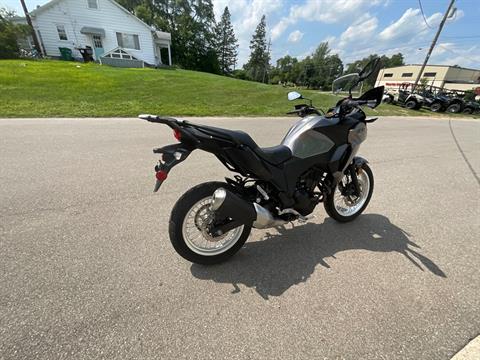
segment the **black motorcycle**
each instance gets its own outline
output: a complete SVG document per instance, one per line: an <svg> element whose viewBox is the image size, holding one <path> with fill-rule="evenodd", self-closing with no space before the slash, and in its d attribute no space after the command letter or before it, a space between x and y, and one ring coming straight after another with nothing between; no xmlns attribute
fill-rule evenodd
<svg viewBox="0 0 480 360"><path fill-rule="evenodd" d="M222 164L237 175L222 182L209 182L198 185L186 192L177 202L172 210L169 227L170 239L176 251L184 258L194 263L212 264L224 261L236 253L247 240L252 227L262 229L278 226L294 221L305 222L318 204L322 202L328 215L340 222L352 221L366 209L372 195L374 183L373 174L365 159L356 156L360 145L367 138L367 124L377 119L367 119L361 107L365 105L374 108L381 103L384 90L383 86L372 89L357 98L353 98L351 90L373 73L378 64L377 58L371 62L359 73L345 75L334 82L335 89L348 91L349 96L342 99L325 114L311 104L297 106L295 112L303 117L292 126L280 145L266 148L259 147L246 132L201 125L172 118L150 115L140 115L141 120L168 125L173 131L178 143L152 150L156 154L161 154L161 159L155 168L156 178L155 193L167 178L171 169L186 159L194 149L200 149L214 154ZM299 93L293 92L289 94L289 100L304 99Z"/></svg>

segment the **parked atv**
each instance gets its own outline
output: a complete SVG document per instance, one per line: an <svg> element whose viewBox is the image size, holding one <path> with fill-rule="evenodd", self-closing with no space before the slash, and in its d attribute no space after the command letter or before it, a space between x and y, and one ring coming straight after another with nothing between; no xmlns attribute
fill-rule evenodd
<svg viewBox="0 0 480 360"><path fill-rule="evenodd" d="M424 100L422 96L417 94L413 94L406 89L409 84L404 84L399 86L398 92L386 92L381 100L385 103L394 104L398 105L403 106L409 109L418 110L423 106Z"/></svg>
<svg viewBox="0 0 480 360"><path fill-rule="evenodd" d="M450 113L461 113L464 109L466 104L463 98L459 97L457 93L453 93L451 94L445 94L449 99L450 100L447 106L446 111Z"/></svg>
<svg viewBox="0 0 480 360"><path fill-rule="evenodd" d="M449 104L449 98L443 95L436 95L429 91L426 91L421 94L423 95L425 100L424 105L424 107L428 108L433 112L444 112L447 108Z"/></svg>
<svg viewBox="0 0 480 360"><path fill-rule="evenodd" d="M466 114L470 114L479 113L480 111L480 105L478 102L474 101L466 101L463 109L463 113Z"/></svg>

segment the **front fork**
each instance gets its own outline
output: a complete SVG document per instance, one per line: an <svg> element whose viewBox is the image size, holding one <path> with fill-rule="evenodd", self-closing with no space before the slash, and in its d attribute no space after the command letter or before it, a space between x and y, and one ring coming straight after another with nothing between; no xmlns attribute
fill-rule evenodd
<svg viewBox="0 0 480 360"><path fill-rule="evenodd" d="M354 157L352 161L345 171L346 174L350 174L352 180L352 184L353 186L351 191L351 194L345 194L347 195L351 195L360 196L361 194L361 189L358 180L357 171L365 164L369 162L365 159L361 157Z"/></svg>
<svg viewBox="0 0 480 360"><path fill-rule="evenodd" d="M360 196L361 192L360 186L358 180L357 174L357 170L358 168L353 164L352 163L349 167L349 170L352 181L354 191L354 195L359 196Z"/></svg>

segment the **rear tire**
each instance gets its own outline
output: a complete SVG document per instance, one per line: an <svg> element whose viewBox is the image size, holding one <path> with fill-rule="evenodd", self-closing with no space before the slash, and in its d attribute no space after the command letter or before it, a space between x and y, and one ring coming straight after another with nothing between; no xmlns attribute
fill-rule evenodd
<svg viewBox="0 0 480 360"><path fill-rule="evenodd" d="M216 264L225 261L234 255L245 243L250 233L252 224L244 224L242 229L239 227L230 231L218 238L213 238L203 233L204 229L200 228L207 220L202 216L201 211L207 212L208 202L215 191L219 188L231 189L228 184L221 182L206 182L198 185L186 192L175 204L171 214L169 226L169 234L171 243L178 254L188 261L199 264L208 265ZM194 225L189 228L185 226L185 222L189 219L192 212L195 212L194 208L200 206L200 207L194 215ZM198 232L200 236L198 241L203 245L198 245L189 238L189 231ZM215 247L221 240L215 240L228 238L228 236L232 236L232 240L226 243L224 249ZM199 227L197 221L202 223Z"/></svg>
<svg viewBox="0 0 480 360"><path fill-rule="evenodd" d="M468 107L466 107L463 111L464 114L473 114L473 112L474 112L472 108Z"/></svg>
<svg viewBox="0 0 480 360"><path fill-rule="evenodd" d="M450 105L447 109L446 111L450 113L459 113L461 110L461 105L457 103Z"/></svg>
<svg viewBox="0 0 480 360"><path fill-rule="evenodd" d="M352 221L362 213L368 205L370 200L373 193L374 185L374 179L373 174L368 164L364 163L357 171L357 175L359 178L360 185L363 191L367 186L367 180L368 182L368 190L360 195L360 200L364 195L363 204L350 214L342 213L338 209L338 207L343 205L338 203L338 196L339 192L338 185L334 189L331 194L328 195L324 203L324 207L328 215L337 221L342 223ZM363 180L363 186L360 177L364 176L367 178Z"/></svg>

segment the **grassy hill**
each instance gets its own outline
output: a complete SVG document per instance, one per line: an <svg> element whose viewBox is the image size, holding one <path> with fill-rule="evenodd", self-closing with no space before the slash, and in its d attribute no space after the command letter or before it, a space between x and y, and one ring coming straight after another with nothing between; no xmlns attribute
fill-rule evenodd
<svg viewBox="0 0 480 360"><path fill-rule="evenodd" d="M280 116L292 108L292 103L287 101L286 94L293 89L240 80L204 73L183 70L163 69L125 69L72 62L46 61L3 60L0 64L0 117L129 117L144 113L151 113L176 116ZM313 99L314 104L322 108L328 108L336 102L336 96L304 90L303 95ZM384 115L431 115L430 111L415 112L392 106L383 105L371 114Z"/></svg>

